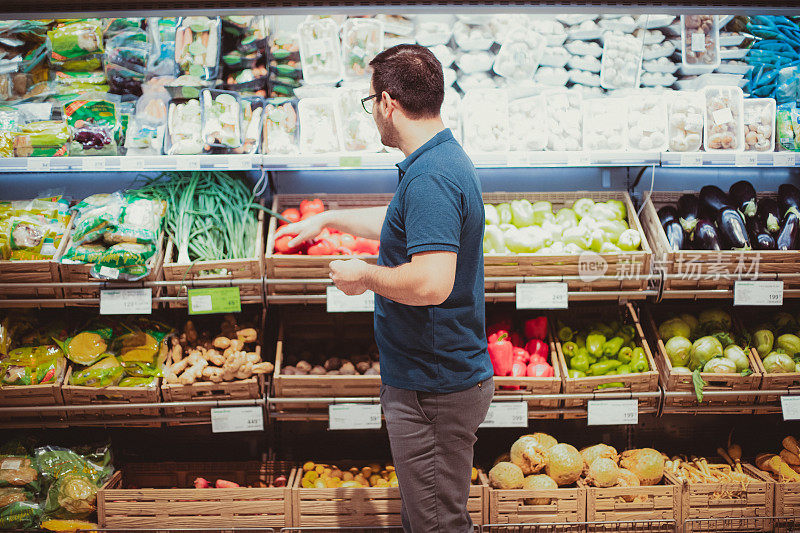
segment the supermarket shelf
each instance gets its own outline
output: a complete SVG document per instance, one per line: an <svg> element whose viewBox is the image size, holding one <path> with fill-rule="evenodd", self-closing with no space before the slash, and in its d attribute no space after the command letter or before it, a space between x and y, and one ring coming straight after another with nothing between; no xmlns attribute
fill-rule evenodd
<svg viewBox="0 0 800 533"><path fill-rule="evenodd" d="M660 165L666 167L682 166L697 167L791 167L796 166L800 161L793 152L768 152L764 153L748 152L733 153L715 152L695 152L681 153L665 152L660 154Z"/></svg>
<svg viewBox="0 0 800 533"><path fill-rule="evenodd" d="M67 411L86 412L107 411L155 408L184 407L232 407L265 405L266 401L263 397L254 399L228 400L217 400L174 402L130 403L97 404L85 405L65 405L0 407L0 415L34 413L46 414Z"/></svg>
<svg viewBox="0 0 800 533"><path fill-rule="evenodd" d="M186 155L184 156L140 156L80 157L0 158L0 172L95 172L128 171L135 172L160 171L225 170L231 171L242 170L250 170L261 167L261 155Z"/></svg>

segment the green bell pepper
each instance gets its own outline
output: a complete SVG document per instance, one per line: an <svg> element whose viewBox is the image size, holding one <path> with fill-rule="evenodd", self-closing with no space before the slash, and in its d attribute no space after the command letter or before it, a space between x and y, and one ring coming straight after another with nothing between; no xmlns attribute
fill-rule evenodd
<svg viewBox="0 0 800 533"><path fill-rule="evenodd" d="M609 383L598 385L598 389L618 388L622 388L626 385L622 382L613 382Z"/></svg>
<svg viewBox="0 0 800 533"><path fill-rule="evenodd" d="M635 337L636 331L633 325L624 325L617 331L617 335L622 337L625 341L625 343L631 342Z"/></svg>
<svg viewBox="0 0 800 533"><path fill-rule="evenodd" d="M571 358L575 355L579 349L578 345L573 342L566 342L562 344L562 351L565 357Z"/></svg>
<svg viewBox="0 0 800 533"><path fill-rule="evenodd" d="M624 364L631 362L633 351L633 349L627 346L623 346L617 354L617 359Z"/></svg>
<svg viewBox="0 0 800 533"><path fill-rule="evenodd" d="M630 365L626 364L621 365L615 369L614 373L622 375L623 374L628 374L632 373Z"/></svg>
<svg viewBox="0 0 800 533"><path fill-rule="evenodd" d="M589 334L586 339L586 348L590 355L597 357L602 356L603 352L603 346L606 341L606 337L601 334Z"/></svg>
<svg viewBox="0 0 800 533"><path fill-rule="evenodd" d="M511 207L509 203L503 203L496 206L497 212L499 218L500 224L510 224L512 221L512 214Z"/></svg>
<svg viewBox="0 0 800 533"><path fill-rule="evenodd" d="M579 347L585 347L586 343L586 337L582 335L578 335L573 337L573 339Z"/></svg>
<svg viewBox="0 0 800 533"><path fill-rule="evenodd" d="M622 365L621 361L613 360L608 360L606 361L598 362L591 365L588 370L588 375L599 376L604 375L610 371L613 370Z"/></svg>
<svg viewBox="0 0 800 533"><path fill-rule="evenodd" d="M642 348L638 347L632 351L633 352L630 364L631 369L634 373L638 373L643 372L651 370L650 369L646 356Z"/></svg>
<svg viewBox="0 0 800 533"><path fill-rule="evenodd" d="M622 347L625 341L622 337L617 336L610 339L606 341L603 345L602 351L605 357L615 357L618 353Z"/></svg>
<svg viewBox="0 0 800 533"><path fill-rule="evenodd" d="M515 200L511 202L512 223L519 228L529 226L534 224L534 211L533 206L530 201L524 199L520 200Z"/></svg>
<svg viewBox="0 0 800 533"><path fill-rule="evenodd" d="M586 373L582 371L578 370L570 369L568 372L568 376L571 378L582 378L586 377Z"/></svg>
<svg viewBox="0 0 800 533"><path fill-rule="evenodd" d="M589 370L590 364L589 358L588 354L579 353L573 357L570 362L570 369L580 371L585 373Z"/></svg>

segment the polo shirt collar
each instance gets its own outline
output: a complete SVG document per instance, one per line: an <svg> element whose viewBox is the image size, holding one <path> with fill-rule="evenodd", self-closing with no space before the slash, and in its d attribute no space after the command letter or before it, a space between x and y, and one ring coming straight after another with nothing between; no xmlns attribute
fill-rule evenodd
<svg viewBox="0 0 800 533"><path fill-rule="evenodd" d="M400 176L402 178L414 161L419 158L422 154L438 145L450 140L454 140L454 136L449 128L445 128L434 136L405 159L396 165L399 170Z"/></svg>

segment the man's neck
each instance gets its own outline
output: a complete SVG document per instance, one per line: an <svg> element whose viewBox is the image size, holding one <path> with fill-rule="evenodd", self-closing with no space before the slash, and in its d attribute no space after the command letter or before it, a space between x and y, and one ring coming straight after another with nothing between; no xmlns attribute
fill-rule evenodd
<svg viewBox="0 0 800 533"><path fill-rule="evenodd" d="M407 157L417 150L433 137L444 129L444 125L440 117L423 120L417 120L408 123L408 127L402 132L399 144L399 148Z"/></svg>

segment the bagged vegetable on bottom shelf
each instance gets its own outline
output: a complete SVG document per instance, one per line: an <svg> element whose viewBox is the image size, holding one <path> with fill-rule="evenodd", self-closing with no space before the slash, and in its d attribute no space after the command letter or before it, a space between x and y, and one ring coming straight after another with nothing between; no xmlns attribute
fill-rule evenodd
<svg viewBox="0 0 800 533"><path fill-rule="evenodd" d="M114 471L110 464L111 459L110 450L106 447L84 454L69 449L53 446L45 446L35 450L36 461L41 470L42 477L46 485L46 500L44 506L45 518L77 519L86 518L96 510L96 501L97 491Z"/></svg>

